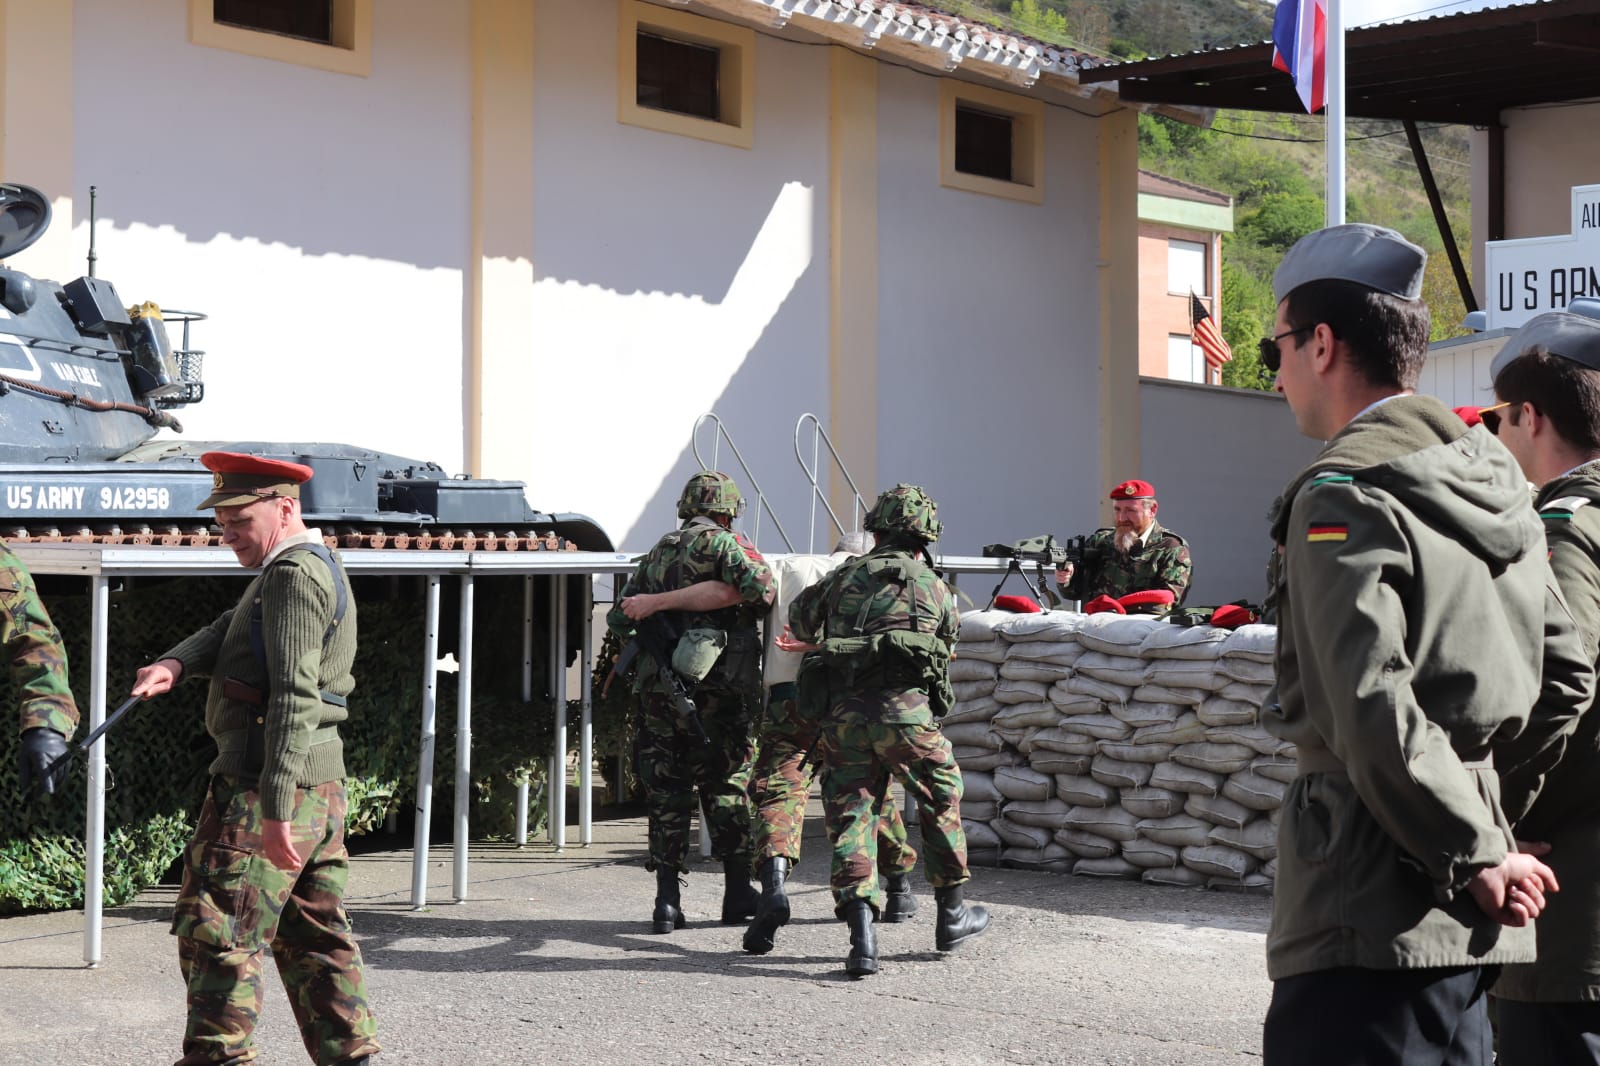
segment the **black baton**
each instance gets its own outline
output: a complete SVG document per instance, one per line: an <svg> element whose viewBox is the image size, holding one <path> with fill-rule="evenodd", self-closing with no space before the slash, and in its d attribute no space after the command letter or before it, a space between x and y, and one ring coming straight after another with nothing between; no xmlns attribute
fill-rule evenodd
<svg viewBox="0 0 1600 1066"><path fill-rule="evenodd" d="M64 754L56 759L44 771L45 776L53 775L57 769L70 761L81 752L85 752L120 720L133 706L145 698L135 695L130 697L110 714L105 720L82 740L78 742Z"/></svg>

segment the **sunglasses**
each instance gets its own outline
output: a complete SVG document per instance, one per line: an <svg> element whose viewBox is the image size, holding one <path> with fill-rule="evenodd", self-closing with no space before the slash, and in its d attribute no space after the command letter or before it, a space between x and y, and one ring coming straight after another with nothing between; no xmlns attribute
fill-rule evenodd
<svg viewBox="0 0 1600 1066"><path fill-rule="evenodd" d="M1279 372L1281 359L1278 340L1315 329L1315 325L1307 325L1288 330L1273 337L1261 339L1259 343L1260 358L1263 364L1270 372L1275 373Z"/></svg>
<svg viewBox="0 0 1600 1066"><path fill-rule="evenodd" d="M1500 409L1511 406L1511 402L1507 401L1485 408L1481 408L1478 412L1478 417L1486 429L1493 435L1498 435L1501 423Z"/></svg>

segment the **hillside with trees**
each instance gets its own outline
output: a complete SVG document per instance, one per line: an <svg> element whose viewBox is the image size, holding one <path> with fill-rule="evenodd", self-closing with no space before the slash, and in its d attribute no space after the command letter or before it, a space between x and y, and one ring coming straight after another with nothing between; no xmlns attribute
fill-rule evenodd
<svg viewBox="0 0 1600 1066"><path fill-rule="evenodd" d="M1234 197L1235 230L1223 240L1220 320L1235 358L1223 368L1225 385L1270 389L1270 377L1259 364L1255 343L1274 323L1271 276L1286 249L1325 220L1325 127L1322 117L1223 110L1208 129L1149 114L1140 116L1140 167L1223 192ZM1260 0L946 0L940 8L1039 39L1128 60L1269 39L1274 5ZM1346 123L1346 219L1391 226L1430 252L1424 294L1432 311L1434 340L1462 334L1463 305L1401 124L1396 121L1353 119ZM1420 133L1459 248L1470 256L1469 129L1461 126L1423 126Z"/></svg>

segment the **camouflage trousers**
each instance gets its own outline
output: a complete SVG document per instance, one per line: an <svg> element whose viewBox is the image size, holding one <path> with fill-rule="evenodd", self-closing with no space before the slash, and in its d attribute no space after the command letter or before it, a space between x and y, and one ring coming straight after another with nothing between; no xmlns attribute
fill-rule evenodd
<svg viewBox="0 0 1600 1066"><path fill-rule="evenodd" d="M367 1002L363 964L342 900L349 864L344 839L346 796L342 781L297 790L291 828L293 843L305 863L299 871L278 869L261 854L261 797L254 788L231 777L213 777L195 834L186 851L184 877L171 928L179 943L179 966L187 984L188 1019L179 1066L213 1063L239 1064L256 1060L252 1034L263 1003L263 949L269 948L291 1002L306 1050L317 1064L339 1063L378 1052L375 1017Z"/></svg>
<svg viewBox="0 0 1600 1066"><path fill-rule="evenodd" d="M829 837L833 848L830 882L838 912L849 900L866 899L878 914L884 902L877 878L878 808L892 778L903 784L908 800L917 803L928 880L936 889L969 881L966 841L959 808L964 785L950 745L933 720L925 694L913 692L852 696L835 707L830 721L823 726L820 746L826 765L821 781ZM892 719L910 719L883 721L886 710Z"/></svg>
<svg viewBox="0 0 1600 1066"><path fill-rule="evenodd" d="M649 822L649 870L664 867L687 873L691 819L697 795L703 805L714 853L718 859L750 861L752 809L748 789L755 751L754 718L747 700L733 692L699 692L695 698L710 745L700 738L689 722L681 720L666 694L646 690L640 694L641 722L636 751L638 773L645 793Z"/></svg>
<svg viewBox="0 0 1600 1066"><path fill-rule="evenodd" d="M786 857L792 865L799 862L805 810L814 770L821 757L816 748L820 722L801 719L797 713L794 684L790 683L771 687L766 719L762 727L751 785L751 795L755 805L754 840L754 862L757 868L768 858ZM909 843L904 822L891 793L885 793L878 825L878 871L886 875L910 873L918 856Z"/></svg>

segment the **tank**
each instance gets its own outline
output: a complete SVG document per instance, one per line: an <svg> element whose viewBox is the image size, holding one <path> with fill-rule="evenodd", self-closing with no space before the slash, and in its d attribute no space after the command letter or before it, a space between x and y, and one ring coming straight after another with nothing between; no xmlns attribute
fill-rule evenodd
<svg viewBox="0 0 1600 1066"><path fill-rule="evenodd" d="M165 310L153 302L126 305L110 281L89 275L61 285L0 266L0 535L9 540L206 546L221 542L210 512L197 506L211 491L212 475L198 461L205 450L239 451L302 463L315 471L302 496L303 516L343 548L611 551L613 546L598 525L582 514L541 512L528 505L521 482L451 476L435 463L345 444L248 441L191 441L156 436L162 428L182 433L176 411L204 399L203 353L190 347L190 328L204 314ZM37 189L0 183L0 263L31 245L45 232L51 221L50 203Z"/></svg>

